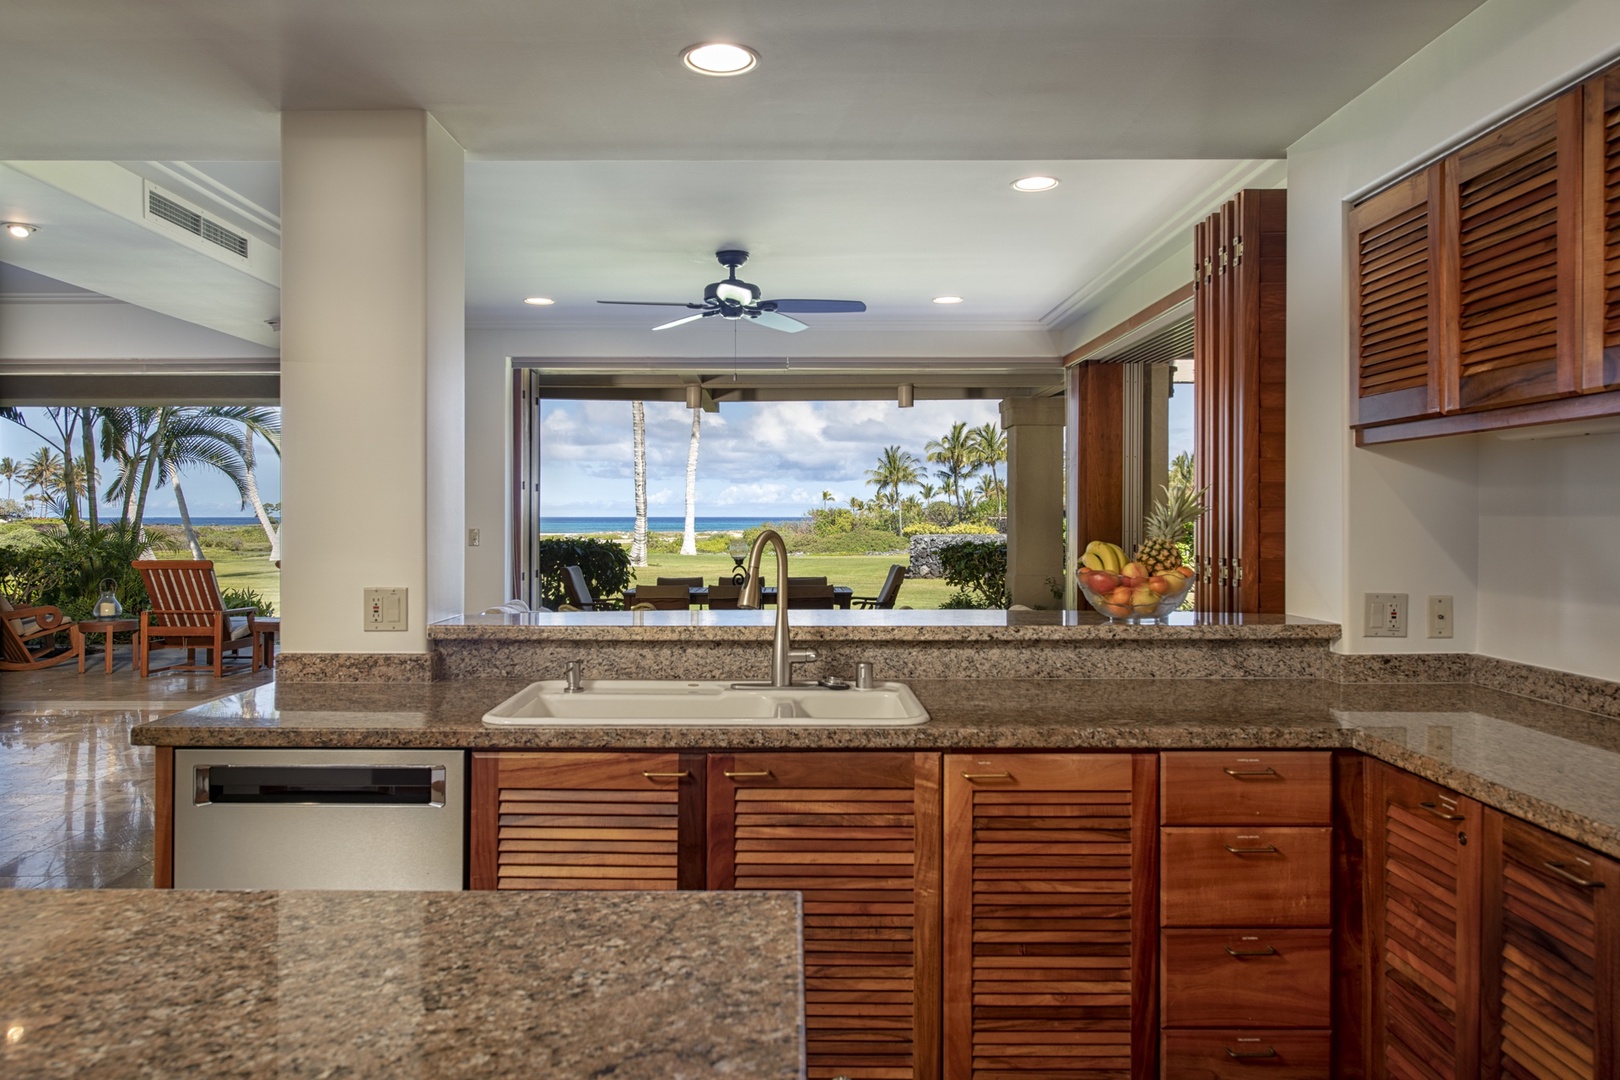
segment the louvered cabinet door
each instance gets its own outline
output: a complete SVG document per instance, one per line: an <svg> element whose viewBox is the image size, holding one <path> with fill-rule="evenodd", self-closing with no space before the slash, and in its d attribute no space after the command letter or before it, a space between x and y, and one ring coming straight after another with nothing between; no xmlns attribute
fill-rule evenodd
<svg viewBox="0 0 1620 1080"><path fill-rule="evenodd" d="M1124 1080L1152 1075L1155 1051L1157 770L1151 754L948 754L945 763L945 1080Z"/></svg>
<svg viewBox="0 0 1620 1080"><path fill-rule="evenodd" d="M479 753L473 754L470 884L473 889L534 890L671 890L703 888L703 803L704 755L668 753Z"/></svg>
<svg viewBox="0 0 1620 1080"><path fill-rule="evenodd" d="M1444 392L1447 411L1487 408L1545 400L1577 391L1579 368L1578 268L1581 260L1580 223L1581 96L1578 92L1559 96L1489 133L1452 156L1455 185L1446 195L1454 206L1458 267L1455 279L1458 356Z"/></svg>
<svg viewBox="0 0 1620 1080"><path fill-rule="evenodd" d="M1516 819L1490 812L1490 832L1500 831L1500 843L1491 843L1486 918L1486 1027L1484 1074L1490 1077L1607 1080L1620 1075L1620 1001L1620 863Z"/></svg>
<svg viewBox="0 0 1620 1080"><path fill-rule="evenodd" d="M1358 404L1357 424L1365 425L1438 413L1440 409L1441 323L1438 307L1444 273L1440 243L1440 166L1435 166L1404 180L1354 206L1349 219L1354 264L1356 368Z"/></svg>
<svg viewBox="0 0 1620 1080"><path fill-rule="evenodd" d="M1369 801L1374 817L1368 836L1369 894L1367 900L1372 932L1374 1076L1403 1080L1470 1080L1478 1071L1479 1009L1479 940L1481 880L1481 810L1478 804L1397 769L1378 765L1372 772L1373 793Z"/></svg>
<svg viewBox="0 0 1620 1080"><path fill-rule="evenodd" d="M709 756L709 883L711 888L798 890L803 896L807 1059L807 1077L816 1080L843 1075L855 1080L931 1080L938 1077L940 917L939 754L806 752L717 754Z"/></svg>
<svg viewBox="0 0 1620 1080"><path fill-rule="evenodd" d="M1584 87L1586 121L1583 166L1583 241L1585 248L1583 301L1582 390L1587 392L1620 389L1620 65L1590 80Z"/></svg>

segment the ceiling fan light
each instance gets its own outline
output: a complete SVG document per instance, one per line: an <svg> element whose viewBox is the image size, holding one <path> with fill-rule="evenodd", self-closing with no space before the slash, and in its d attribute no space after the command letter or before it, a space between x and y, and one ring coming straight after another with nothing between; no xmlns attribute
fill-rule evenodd
<svg viewBox="0 0 1620 1080"><path fill-rule="evenodd" d="M1048 191L1058 186L1060 182L1057 178L1041 175L1020 178L1010 184L1016 191L1028 193Z"/></svg>
<svg viewBox="0 0 1620 1080"><path fill-rule="evenodd" d="M932 303L939 305L952 305L964 302L964 298L960 296L947 295L936 297L932 299Z"/></svg>
<svg viewBox="0 0 1620 1080"><path fill-rule="evenodd" d="M681 54L683 62L688 69L701 74L713 76L730 76L746 73L758 65L759 54L748 47L729 43L699 43L687 48Z"/></svg>
<svg viewBox="0 0 1620 1080"><path fill-rule="evenodd" d="M15 238L22 239L26 238L38 230L35 226L19 222L5 222L0 224L9 235Z"/></svg>
<svg viewBox="0 0 1620 1080"><path fill-rule="evenodd" d="M554 304L556 300L546 297L537 296L525 298L523 302L528 305L539 306L550 306Z"/></svg>

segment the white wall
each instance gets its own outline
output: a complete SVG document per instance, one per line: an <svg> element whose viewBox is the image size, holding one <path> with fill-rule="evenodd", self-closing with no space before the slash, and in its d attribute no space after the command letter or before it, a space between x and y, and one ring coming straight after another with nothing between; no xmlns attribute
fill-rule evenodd
<svg viewBox="0 0 1620 1080"><path fill-rule="evenodd" d="M0 359L213 359L231 357L275 357L277 350L121 301L98 298L30 302L20 294L0 302Z"/></svg>
<svg viewBox="0 0 1620 1080"><path fill-rule="evenodd" d="M1341 649L1353 652L1471 650L1620 680L1620 650L1603 647L1620 625L1620 559L1595 560L1575 574L1547 573L1533 604L1512 602L1526 590L1519 544L1539 536L1538 550L1586 552L1612 542L1620 475L1611 465L1614 442L1599 437L1566 443L1506 443L1484 437L1455 437L1375 450L1356 450L1348 427L1351 417L1349 289L1345 202L1444 151L1506 115L1620 54L1620 5L1611 0L1491 0L1290 148L1288 503L1289 611L1346 623ZM1407 592L1413 601L1413 629L1406 639L1366 639L1359 634L1363 592ZM1421 606L1431 592L1455 596L1457 633L1452 642L1426 640Z"/></svg>

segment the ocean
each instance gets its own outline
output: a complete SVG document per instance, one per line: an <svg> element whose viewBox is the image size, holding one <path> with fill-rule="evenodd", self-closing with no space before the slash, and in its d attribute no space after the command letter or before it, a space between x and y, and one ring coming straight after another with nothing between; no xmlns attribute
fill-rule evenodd
<svg viewBox="0 0 1620 1080"><path fill-rule="evenodd" d="M540 519L541 534L631 533L634 528L634 517L557 517L545 516ZM733 517L707 517L699 516L694 519L697 532L719 532L742 531L773 521L788 520L783 518ZM650 532L684 532L685 516L648 516L648 528Z"/></svg>
<svg viewBox="0 0 1620 1080"><path fill-rule="evenodd" d="M191 520L192 526L259 526L257 517L206 517L192 516ZM148 515L143 518L144 523L159 525L181 525L181 519L177 516L156 516ZM118 520L116 510L109 519L113 521Z"/></svg>

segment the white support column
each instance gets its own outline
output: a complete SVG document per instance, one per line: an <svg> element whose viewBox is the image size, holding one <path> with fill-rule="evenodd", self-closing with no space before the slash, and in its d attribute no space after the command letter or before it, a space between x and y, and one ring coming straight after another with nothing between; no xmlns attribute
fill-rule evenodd
<svg viewBox="0 0 1620 1080"><path fill-rule="evenodd" d="M1060 607L1064 601L1053 595L1051 582L1062 581L1064 568L1063 521L1064 398L1009 398L1001 400L1001 424L1008 436L1008 552L1007 581L1009 602L1047 609Z"/></svg>
<svg viewBox="0 0 1620 1080"><path fill-rule="evenodd" d="M283 648L290 653L427 653L426 623L461 612L464 557L464 152L431 115L420 111L287 112L282 119L281 389L283 412ZM408 589L408 629L403 632L366 632L361 591L370 585Z"/></svg>

